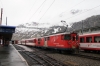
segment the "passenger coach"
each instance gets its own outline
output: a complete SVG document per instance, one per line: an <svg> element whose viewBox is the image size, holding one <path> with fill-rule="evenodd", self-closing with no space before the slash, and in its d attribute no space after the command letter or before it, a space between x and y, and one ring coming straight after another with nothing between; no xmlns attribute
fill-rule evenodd
<svg viewBox="0 0 100 66"><path fill-rule="evenodd" d="M90 34L84 34L79 36L80 47L82 50L89 51L100 51L100 33L94 33Z"/></svg>

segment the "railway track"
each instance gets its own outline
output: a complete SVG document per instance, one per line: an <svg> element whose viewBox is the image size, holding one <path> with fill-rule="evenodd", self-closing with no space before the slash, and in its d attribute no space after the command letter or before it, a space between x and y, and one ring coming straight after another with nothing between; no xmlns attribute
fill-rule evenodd
<svg viewBox="0 0 100 66"><path fill-rule="evenodd" d="M30 66L37 66L35 65L44 66L78 66L81 65L79 64L83 62L81 61L82 62L78 61L80 62L76 63L76 61L74 62L73 58L79 58L79 60L81 59L81 60L84 58L87 62L87 60L91 60L90 65L91 64L93 64L91 62L96 61L100 61L100 57L99 54L95 54L91 53L80 52L79 54L69 54L71 55L67 54L60 54L62 56L65 55L67 57L67 56L71 58L67 58L67 60L68 61L62 61L59 59L54 58L56 59L54 59L53 55L54 57L54 52L48 50L48 51L43 50L35 48L33 48L31 49L35 51L31 52L25 50L19 51L21 55L22 54L24 58L28 59L27 62L28 62ZM51 56L47 54L52 54L52 56ZM59 53L56 52L56 54L59 54ZM60 58L62 59L66 58L64 57L65 58ZM20 50L22 49L21 47ZM72 57L72 61L71 59ZM87 65L89 65L88 63ZM58 60L60 61L57 61Z"/></svg>
<svg viewBox="0 0 100 66"><path fill-rule="evenodd" d="M34 49L35 51L34 52L30 51L32 52L25 50L23 50L20 46L19 49L17 45L16 48L18 49L20 54L25 58L29 65L30 66L68 66L64 64L63 63L52 58L48 56L43 52L36 49Z"/></svg>
<svg viewBox="0 0 100 66"><path fill-rule="evenodd" d="M96 60L100 61L100 57L89 55L91 54L80 53L82 54L73 54L73 56L81 57L90 59L95 60Z"/></svg>
<svg viewBox="0 0 100 66"><path fill-rule="evenodd" d="M46 66L68 66L64 64L60 62L59 62L56 60L42 53L35 53L27 51L20 51L20 53L23 53L32 59L32 61L34 61L33 65L37 65Z"/></svg>
<svg viewBox="0 0 100 66"><path fill-rule="evenodd" d="M90 59L100 61L100 54L90 53L80 52L79 54L75 53L77 54L69 54L76 57L80 57ZM64 54L63 52L62 54ZM69 55L68 53L67 55ZM50 52L51 52L51 51L50 50ZM54 53L54 52L53 51L53 53ZM65 54L66 54L66 53L65 52Z"/></svg>

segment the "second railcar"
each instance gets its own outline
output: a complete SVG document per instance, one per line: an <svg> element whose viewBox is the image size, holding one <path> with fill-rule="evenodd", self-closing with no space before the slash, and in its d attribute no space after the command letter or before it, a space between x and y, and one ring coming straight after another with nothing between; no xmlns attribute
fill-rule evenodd
<svg viewBox="0 0 100 66"><path fill-rule="evenodd" d="M88 51L100 51L100 33L91 33L87 34L84 34L79 36L80 48L81 50Z"/></svg>

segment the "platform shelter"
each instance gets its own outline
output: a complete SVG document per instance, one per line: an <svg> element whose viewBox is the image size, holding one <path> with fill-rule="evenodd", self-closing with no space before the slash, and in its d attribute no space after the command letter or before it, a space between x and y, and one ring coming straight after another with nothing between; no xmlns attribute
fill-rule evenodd
<svg viewBox="0 0 100 66"><path fill-rule="evenodd" d="M1 25L0 28L0 45L7 46L9 45L9 41L11 40L13 33L15 33L15 28L17 27L13 26L5 26Z"/></svg>

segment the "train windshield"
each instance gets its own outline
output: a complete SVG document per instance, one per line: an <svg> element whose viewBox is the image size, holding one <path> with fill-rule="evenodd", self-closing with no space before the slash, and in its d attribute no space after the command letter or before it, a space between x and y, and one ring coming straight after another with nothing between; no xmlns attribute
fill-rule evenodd
<svg viewBox="0 0 100 66"><path fill-rule="evenodd" d="M71 35L70 34L66 34L65 36L64 34L64 40L71 40Z"/></svg>
<svg viewBox="0 0 100 66"><path fill-rule="evenodd" d="M78 40L78 36L72 36L72 40L74 41Z"/></svg>

